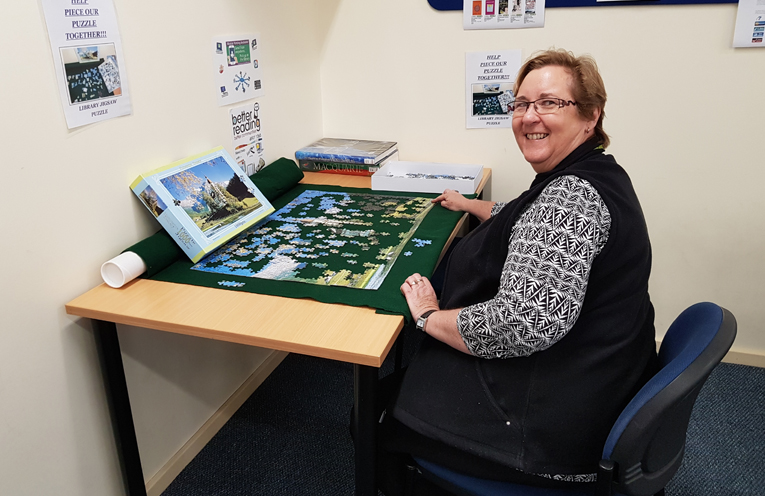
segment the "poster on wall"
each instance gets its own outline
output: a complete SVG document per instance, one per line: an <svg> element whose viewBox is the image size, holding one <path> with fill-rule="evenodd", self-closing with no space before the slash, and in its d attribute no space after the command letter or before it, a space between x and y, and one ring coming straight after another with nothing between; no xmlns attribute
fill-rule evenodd
<svg viewBox="0 0 765 496"><path fill-rule="evenodd" d="M510 29L544 27L545 0L463 0L463 29Z"/></svg>
<svg viewBox="0 0 765 496"><path fill-rule="evenodd" d="M508 107L514 100L513 88L517 74L521 65L521 50L499 50L486 52L466 52L466 128L509 128L512 124L512 113Z"/></svg>
<svg viewBox="0 0 765 496"><path fill-rule="evenodd" d="M68 129L125 115L132 113L120 36L112 0L42 0L60 94Z"/></svg>
<svg viewBox="0 0 765 496"><path fill-rule="evenodd" d="M213 54L213 62L215 78L215 91L217 95L219 107L262 96L263 92L260 39L257 33L237 36L220 36L212 38Z"/></svg>
<svg viewBox="0 0 765 496"><path fill-rule="evenodd" d="M235 162L248 175L252 175L266 167L262 122L260 111L260 102L251 103L230 109L231 128Z"/></svg>
<svg viewBox="0 0 765 496"><path fill-rule="evenodd" d="M734 34L733 47L764 47L763 39L765 34L765 2L762 0L739 0Z"/></svg>

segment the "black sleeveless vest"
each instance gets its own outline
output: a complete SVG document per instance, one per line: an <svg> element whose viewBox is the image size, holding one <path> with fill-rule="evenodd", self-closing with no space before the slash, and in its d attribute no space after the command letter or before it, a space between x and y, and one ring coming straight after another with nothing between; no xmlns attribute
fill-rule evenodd
<svg viewBox="0 0 765 496"><path fill-rule="evenodd" d="M448 262L441 301L441 309L460 308L493 298L497 293L513 225L526 206L535 199L550 182L561 175L575 175L590 182L603 198L612 218L608 241L593 263L580 316L568 334L551 347L527 357L488 360L467 355L427 336L406 374L392 411L395 418L419 433L482 458L533 474L594 474L609 430L625 405L655 371L656 361L653 307L647 294L652 255L647 230L639 202L626 172L593 141L580 146L550 172L537 175L529 189L465 237L455 248Z"/></svg>

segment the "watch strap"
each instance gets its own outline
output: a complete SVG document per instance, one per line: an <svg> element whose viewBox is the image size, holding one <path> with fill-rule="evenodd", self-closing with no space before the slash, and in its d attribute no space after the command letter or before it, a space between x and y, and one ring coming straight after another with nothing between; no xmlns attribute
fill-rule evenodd
<svg viewBox="0 0 765 496"><path fill-rule="evenodd" d="M415 327L419 330L424 332L424 328L427 318L433 313L437 311L437 310L432 309L434 310L429 310L423 313L417 320L416 325Z"/></svg>

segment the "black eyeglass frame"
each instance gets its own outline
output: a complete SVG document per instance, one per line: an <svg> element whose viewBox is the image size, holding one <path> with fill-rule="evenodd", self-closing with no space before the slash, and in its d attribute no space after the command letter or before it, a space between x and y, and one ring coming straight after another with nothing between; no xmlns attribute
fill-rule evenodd
<svg viewBox="0 0 765 496"><path fill-rule="evenodd" d="M515 116L516 109L518 103L525 104L526 109L518 113L518 115L523 115L527 111L529 107L533 105L535 110L539 115L543 115L552 113L557 112L558 109L571 105L576 106L577 104L576 102L569 100L565 100L560 98L550 97L546 97L531 101L515 101L508 106L508 108ZM539 107L537 107L537 102L544 101L546 100L549 101L557 101L558 105L556 109L550 112L539 113Z"/></svg>

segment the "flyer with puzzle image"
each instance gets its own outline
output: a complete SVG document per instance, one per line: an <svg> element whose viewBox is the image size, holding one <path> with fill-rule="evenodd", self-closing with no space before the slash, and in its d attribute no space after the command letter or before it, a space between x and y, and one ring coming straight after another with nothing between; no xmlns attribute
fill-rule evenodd
<svg viewBox="0 0 765 496"><path fill-rule="evenodd" d="M235 163L233 159L221 146L212 150L173 163L139 176L130 186L136 195L193 262L197 261L275 210L269 201Z"/></svg>

